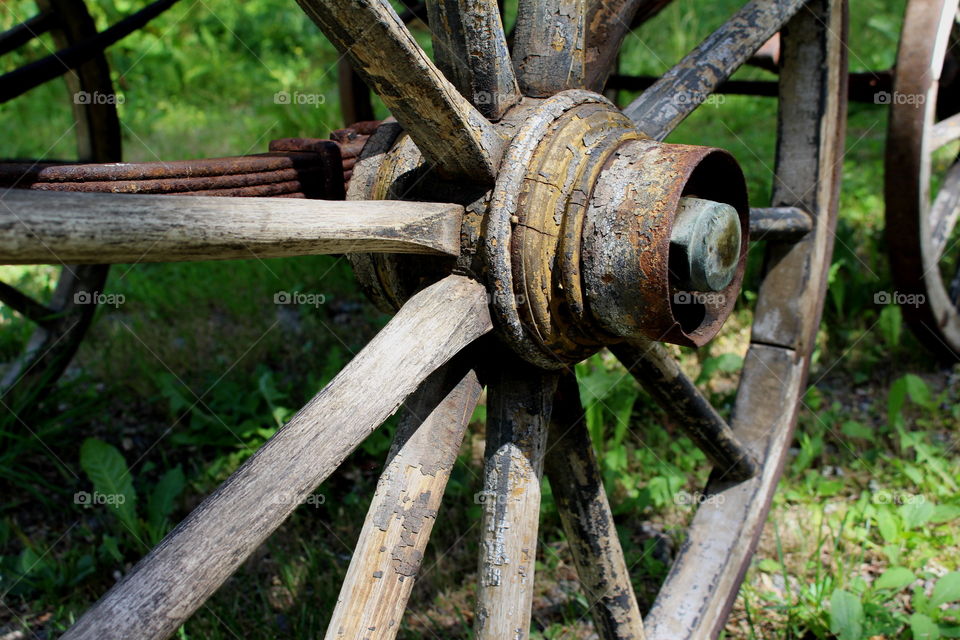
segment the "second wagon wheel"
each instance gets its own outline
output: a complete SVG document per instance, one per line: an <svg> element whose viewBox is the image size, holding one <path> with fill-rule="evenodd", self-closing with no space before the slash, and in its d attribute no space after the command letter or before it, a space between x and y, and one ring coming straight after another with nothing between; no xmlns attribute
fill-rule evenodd
<svg viewBox="0 0 960 640"><path fill-rule="evenodd" d="M956 141L960 138L960 62L955 45L958 36L956 0L910 0L907 6L896 65L892 95L888 95L890 106L885 171L886 235L895 290L888 301L900 303L904 316L918 338L940 357L953 361L960 355L960 252L954 230L960 210L960 166Z"/></svg>
<svg viewBox="0 0 960 640"><path fill-rule="evenodd" d="M22 353L3 373L0 384L4 405L18 415L46 387L54 383L70 362L88 329L96 310L96 305L76 302L102 290L107 278L108 265L64 265L51 299L45 302L35 300L9 284L0 281L0 301L36 325ZM114 101L80 100L76 96L113 96L113 89L107 61L101 52L65 75L73 110L79 161L113 162L121 160L121 131ZM96 34L96 28L84 2L69 0L45 0L38 3L42 11L39 15L3 34L1 54L49 30L56 45L61 50L85 41ZM4 100L19 92L12 73L3 78Z"/></svg>
<svg viewBox="0 0 960 640"><path fill-rule="evenodd" d="M398 122L380 127L354 171L347 203L309 203L285 224L295 225L309 212L340 211L339 223L340 252L351 252L359 279L380 304L399 309L393 319L335 378L77 622L64 638L162 638L171 635L380 423L403 403L406 409L332 616L326 638L392 638L397 635L454 459L483 383L489 386L480 567L474 638L526 638L530 627L542 471L551 483L598 632L604 638L714 638L720 633L756 546L792 437L819 321L832 249L845 112L844 2L753 0L622 112L595 92L610 70L592 68L590 60L613 60L628 28L631 1L521 0L513 50L509 52L495 0L436 0L430 8L435 46L455 55L439 67L425 55L386 0L298 1L388 106ZM716 498L701 505L647 619L641 617L584 422L570 366L607 345L703 450L715 468L705 492ZM743 177L733 157L719 149L658 143L779 29L782 39L776 170L771 207L748 211ZM727 425L659 343L701 345L718 333L737 296L749 237L766 241L766 260L733 418ZM18 214L43 220L43 205L88 210L77 226L95 224L88 208L95 204L114 235L111 254L133 251L151 241L144 218L173 219L168 200L36 198L12 202ZM224 206L208 198L175 213L182 242L157 249L172 255L199 244L215 258L209 212ZM346 228L388 212L400 221L420 216L424 223L395 227L378 240ZM390 253L405 234L432 240L452 257L400 256ZM263 234L264 224L218 228L217 234ZM253 203L251 211L292 212L292 203ZM63 251L85 249L69 239L59 241Z"/></svg>

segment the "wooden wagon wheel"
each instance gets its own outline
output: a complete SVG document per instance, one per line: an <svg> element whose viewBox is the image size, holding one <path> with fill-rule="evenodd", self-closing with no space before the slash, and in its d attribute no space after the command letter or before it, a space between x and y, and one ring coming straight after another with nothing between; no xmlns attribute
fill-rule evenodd
<svg viewBox="0 0 960 640"><path fill-rule="evenodd" d="M494 0L438 0L430 4L435 49L454 53L440 68L425 55L386 0L298 1L388 106L398 122L383 125L368 142L351 181L347 202L191 199L188 206L164 196L34 193L7 195L0 228L14 230L13 217L26 220L37 233L0 235L0 254L6 262L43 262L47 245L71 259L121 261L144 253L147 260L216 259L243 243L260 255L350 252L358 277L375 300L398 313L340 374L79 620L64 638L165 638L177 629L379 423L403 404L406 409L351 563L326 637L392 638L397 634L449 473L482 384L489 386L479 591L475 623L476 638L527 637L531 616L541 471L549 477L598 631L603 638L713 638L721 631L756 545L790 444L819 321L832 249L845 114L844 2L753 0L622 112L595 92L609 72L590 61L612 60L628 30L622 19L631 1L522 0L511 55ZM608 345L714 464L713 474L675 563L645 622L641 618L570 372L573 362ZM782 37L776 170L771 208L748 210L743 176L732 156L718 149L658 143L778 29ZM747 238L766 240L766 260L733 420L726 424L658 342L702 345L720 330L741 285Z"/></svg>
<svg viewBox="0 0 960 640"><path fill-rule="evenodd" d="M954 263L955 275L947 274L944 282L944 257L960 254L952 234L960 209L960 168L955 150L948 146L960 137L960 102L957 98L960 82L957 73L960 62L953 44L957 36L956 16L958 4L955 0L911 0L908 4L902 29L892 93L883 94L890 102L885 172L886 234L895 291L886 293L885 302L899 302L906 319L918 338L940 357L953 361L960 355L960 265ZM935 166L935 161L945 151L953 151L944 168ZM942 174L942 182L934 194L933 178Z"/></svg>
<svg viewBox="0 0 960 640"><path fill-rule="evenodd" d="M72 359L91 323L98 306L86 302L103 289L109 269L109 265L76 265L64 264L52 297L46 302L37 301L9 284L0 282L0 300L36 326L21 355L4 372L0 384L4 404L16 415L34 401L42 390L56 381ZM107 58L100 52L65 75L73 110L79 161L114 162L121 160L121 133L115 102L111 100L80 100L78 96L114 96ZM64 50L87 41L98 32L84 2L69 0L44 0L37 3L42 11L39 15L2 35L0 53L4 53L45 32L50 31L57 48ZM17 82L17 72L11 72L0 85L11 91L3 99L8 99L25 88ZM66 70L60 65L57 75L63 75Z"/></svg>

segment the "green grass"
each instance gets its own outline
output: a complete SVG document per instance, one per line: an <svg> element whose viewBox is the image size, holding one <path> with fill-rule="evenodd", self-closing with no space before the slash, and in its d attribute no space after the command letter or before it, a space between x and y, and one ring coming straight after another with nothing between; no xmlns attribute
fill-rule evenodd
<svg viewBox="0 0 960 640"><path fill-rule="evenodd" d="M338 371L387 320L361 296L345 259L320 257L284 260L117 266L106 289L123 297L123 305L103 309L69 372L25 425L5 416L0 422L0 480L6 497L0 516L0 630L55 635L70 623ZM873 305L873 292L891 287L883 240L882 161L886 125L884 108L850 105L840 220L824 319L793 450L759 547L726 630L727 638L911 638L956 637L960 460L957 453L960 371L937 366L903 325L898 309ZM144 30L110 49L121 104L126 158L141 161L259 152L275 137L325 135L342 124L336 104L335 53L291 0L185 0ZM316 637L324 631L393 431L390 423L371 437L178 633L181 638ZM649 607L694 509L692 501L709 472L704 458L608 354L600 354L577 367L587 416L641 607ZM455 467L401 634L406 638L469 637L475 588L483 407L479 409ZM775 142L775 104L768 100L730 96L695 112L669 140L728 148L744 168L753 205L769 200ZM536 638L589 637L592 630L549 489L545 482L534 628ZM728 16L737 3L679 0L626 41L620 72L656 74L664 71ZM64 85L52 83L0 107L9 134L0 138L0 157L72 157L74 141ZM697 352L676 349L683 366L725 416L730 411L747 340L756 283L752 275L736 312L718 339ZM854 70L889 67L893 60L904 3L867 0L852 5L849 59ZM0 277L42 297L49 294L55 272L44 268L3 267ZM26 327L8 308L0 307L0 360L8 360L26 340ZM94 4L101 28L140 3L106 0ZM0 7L0 29L36 11L31 1L12 0ZM283 290L323 295L318 307L275 305L272 297ZM280 90L324 96L318 106L274 104ZM2 60L4 72L52 45L45 40ZM85 506L77 493L123 495L125 503ZM768 78L766 72L748 68L737 77Z"/></svg>

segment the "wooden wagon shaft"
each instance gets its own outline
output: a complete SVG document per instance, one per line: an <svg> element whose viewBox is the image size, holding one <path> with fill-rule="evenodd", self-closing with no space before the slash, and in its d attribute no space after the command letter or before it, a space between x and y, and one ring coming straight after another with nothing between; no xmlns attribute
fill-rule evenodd
<svg viewBox="0 0 960 640"><path fill-rule="evenodd" d="M297 0L305 12L313 19L339 51L348 57L354 69L381 98L396 119L411 136L428 161L450 174L483 182L493 182L503 147L503 140L486 118L464 98L423 51L386 0L352 0L348 2L332 2L328 0Z"/></svg>
<svg viewBox="0 0 960 640"><path fill-rule="evenodd" d="M584 87L586 48L585 0L519 0L517 21L514 34L513 61L520 89L525 96L547 97L565 89L578 89Z"/></svg>
<svg viewBox="0 0 960 640"><path fill-rule="evenodd" d="M575 376L567 375L560 379L554 404L544 469L576 564L578 577L588 603L597 633L602 640L643 640L643 624L616 528L584 417Z"/></svg>
<svg viewBox="0 0 960 640"><path fill-rule="evenodd" d="M441 500L467 426L479 398L481 387L474 372L459 358L439 369L405 402L406 412L399 425L388 459L369 509L326 634L328 640L339 638L378 640L392 640L396 636L420 567Z"/></svg>
<svg viewBox="0 0 960 640"><path fill-rule="evenodd" d="M414 296L374 339L316 396L142 560L62 637L66 640L135 638L150 640L167 638L188 618L344 459L430 375L470 342L491 329L484 287L463 276L450 276Z"/></svg>
<svg viewBox="0 0 960 640"><path fill-rule="evenodd" d="M469 99L484 116L492 120L499 120L507 109L519 101L521 97L515 76L497 2L496 0L431 0L427 5L435 55L436 64L463 95Z"/></svg>
<svg viewBox="0 0 960 640"><path fill-rule="evenodd" d="M453 204L388 201L353 202L272 198L233 198L51 192L10 190L0 200L0 264L120 263L279 257L331 253L376 252L458 255L463 206Z"/></svg>
<svg viewBox="0 0 960 640"><path fill-rule="evenodd" d="M732 421L733 434L756 455L766 458L759 476L740 484L712 482L688 530L688 538L645 622L648 640L673 640L678 637L715 637L723 627L742 576L740 570L753 553L765 521L770 503L793 433L821 311L835 223L837 189L846 107L843 94L837 90L845 81L845 12L831 7L831 0L814 0L782 30L782 61L779 124L781 135L777 151L778 180L774 188L774 205L802 205L818 219L814 231L795 244L767 246L768 273L759 290L752 335L752 344L746 356Z"/></svg>
<svg viewBox="0 0 960 640"><path fill-rule="evenodd" d="M704 453L714 466L715 476L731 481L745 480L757 474L758 467L754 457L735 436L728 425L680 368L663 345L659 343L639 341L633 344L625 343L612 346L612 350L623 365L632 373L670 418Z"/></svg>
<svg viewBox="0 0 960 640"><path fill-rule="evenodd" d="M642 132L653 139L662 140L684 119L713 93L719 85L741 66L804 4L804 0L753 0L739 11L622 111L634 122Z"/></svg>
<svg viewBox="0 0 960 640"><path fill-rule="evenodd" d="M540 370L510 354L497 363L498 370L488 384L487 425L483 492L478 496L483 506L478 592L474 634L475 640L527 639L531 619L540 500L540 482L552 401L558 378L556 373Z"/></svg>

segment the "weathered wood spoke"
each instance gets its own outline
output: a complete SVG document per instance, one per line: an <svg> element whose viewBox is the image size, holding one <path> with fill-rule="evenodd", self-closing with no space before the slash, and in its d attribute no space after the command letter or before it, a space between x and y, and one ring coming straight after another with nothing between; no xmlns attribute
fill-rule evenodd
<svg viewBox="0 0 960 640"><path fill-rule="evenodd" d="M620 53L620 48L632 27L633 20L641 6L652 4L641 0L586 0L586 62L584 66L584 88L601 93L608 77L617 71L617 57Z"/></svg>
<svg viewBox="0 0 960 640"><path fill-rule="evenodd" d="M44 328L52 328L56 323L56 311L51 309L6 283L0 281L0 301L10 307L18 313L32 322Z"/></svg>
<svg viewBox="0 0 960 640"><path fill-rule="evenodd" d="M474 637L480 640L524 639L528 636L532 607L540 500L540 485L552 400L557 383L557 374L537 369L513 355L496 364L498 370L488 382L487 425L483 491L480 495L483 504L480 573Z"/></svg>
<svg viewBox="0 0 960 640"><path fill-rule="evenodd" d="M554 402L544 469L577 567L578 578L588 602L596 630L602 640L643 640L643 626L639 610L592 444L587 431L575 376L567 375L560 379Z"/></svg>
<svg viewBox="0 0 960 640"><path fill-rule="evenodd" d="M507 109L520 100L520 94L511 61L497 0L431 0L427 5L436 61L438 66L462 94L470 100L483 115L493 120L499 120Z"/></svg>
<svg viewBox="0 0 960 640"><path fill-rule="evenodd" d="M953 141L960 139L960 112L932 125L929 136L929 152L938 149ZM922 108L921 104L918 108Z"/></svg>
<svg viewBox="0 0 960 640"><path fill-rule="evenodd" d="M640 131L653 139L662 140L684 119L701 104L737 69L741 66L804 4L804 0L752 0L623 110L636 123Z"/></svg>
<svg viewBox="0 0 960 640"><path fill-rule="evenodd" d="M237 198L47 192L10 190L0 201L0 264L118 263L153 262L287 256L334 253L378 252L458 255L463 206L452 204L393 201L333 201L274 198Z"/></svg>
<svg viewBox="0 0 960 640"><path fill-rule="evenodd" d="M513 62L521 92L525 95L537 97L546 97L563 90L584 88L585 82L586 27L586 0L519 0L518 17L513 39Z"/></svg>
<svg viewBox="0 0 960 640"><path fill-rule="evenodd" d="M405 403L406 411L400 423L359 538L326 635L327 640L338 638L365 638L369 640L393 640L400 628L400 622L417 576L442 497L467 426L480 395L481 387L474 372L466 368L463 358L458 358L434 372Z"/></svg>
<svg viewBox="0 0 960 640"><path fill-rule="evenodd" d="M410 135L426 158L450 174L491 183L502 153L503 141L490 123L453 86L419 46L386 0L351 0L334 2L327 0L297 0L300 5L338 49L348 57L355 70L382 99L397 120Z"/></svg>
<svg viewBox="0 0 960 640"><path fill-rule="evenodd" d="M955 162L948 171L930 208L931 250L939 261L945 250L960 213L960 162Z"/></svg>
<svg viewBox="0 0 960 640"><path fill-rule="evenodd" d="M672 423L677 424L704 453L714 466L714 476L730 481L740 481L754 476L758 468L756 461L742 443L738 441L725 421L685 374L680 369L678 364L660 343L621 344L613 346L613 351L620 361L634 376L667 414Z"/></svg>
<svg viewBox="0 0 960 640"><path fill-rule="evenodd" d="M463 348L491 328L484 287L462 276L450 276L413 296L383 330L317 395L135 567L68 631L64 639L140 638L145 640L167 638L189 617L343 460L429 376Z"/></svg>

